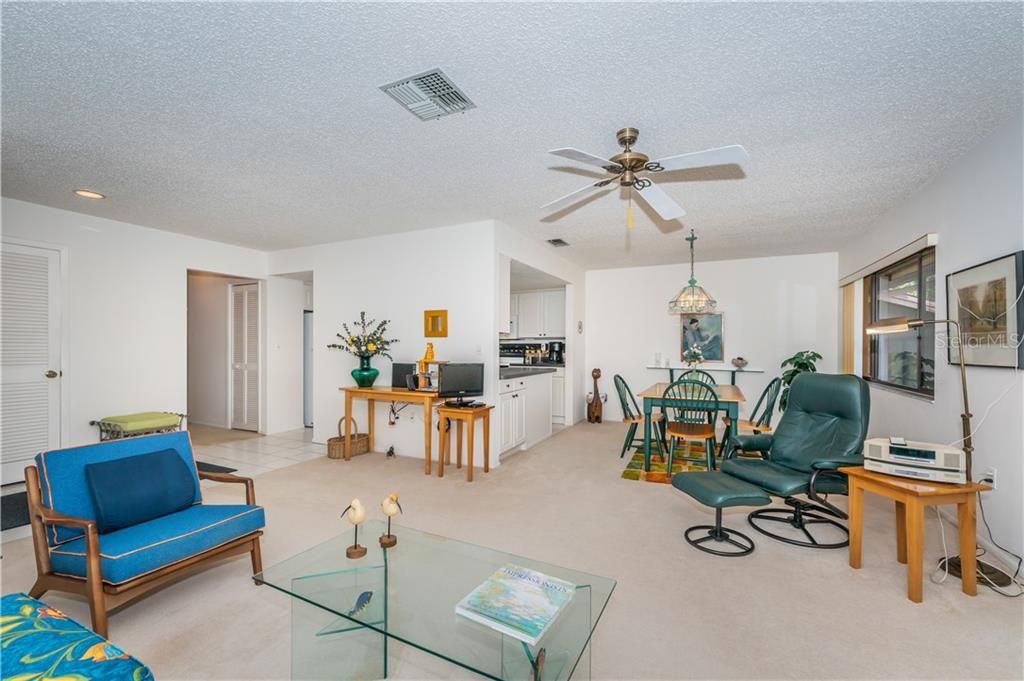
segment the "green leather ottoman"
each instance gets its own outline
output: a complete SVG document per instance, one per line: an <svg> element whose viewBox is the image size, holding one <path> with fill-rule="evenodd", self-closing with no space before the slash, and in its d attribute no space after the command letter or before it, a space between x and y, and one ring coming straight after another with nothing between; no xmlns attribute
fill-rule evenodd
<svg viewBox="0 0 1024 681"><path fill-rule="evenodd" d="M704 505L715 509L715 524L694 526L687 529L684 534L686 541L700 550L719 556L746 556L754 550L754 543L749 537L735 530L722 527L722 508L734 506L761 506L771 503L769 495L759 487L718 471L709 472L687 472L677 473L672 479L672 485ZM703 545L710 541L729 544L737 548L733 550L717 549ZM690 536L701 532L705 533L695 540Z"/></svg>

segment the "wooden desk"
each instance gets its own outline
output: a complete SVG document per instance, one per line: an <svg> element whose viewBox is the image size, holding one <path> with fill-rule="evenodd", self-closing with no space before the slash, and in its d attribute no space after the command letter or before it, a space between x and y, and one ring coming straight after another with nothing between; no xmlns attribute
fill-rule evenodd
<svg viewBox="0 0 1024 681"><path fill-rule="evenodd" d="M400 402L418 404L422 404L423 408L425 463L425 474L429 475L431 471L432 415L432 405L440 399L435 391L413 391L405 389L388 387L375 387L363 388L355 386L339 388L345 393L345 414L352 414L352 402L354 398L366 399L368 404L368 446L370 451L374 451L374 421L375 401ZM351 420L346 419L344 435L344 460L348 461L351 457Z"/></svg>
<svg viewBox="0 0 1024 681"><path fill-rule="evenodd" d="M437 410L440 419L438 477L443 477L446 460L450 461L451 440L450 427L450 421L457 421L457 467L462 468L462 448L463 422L467 422L467 481L471 483L473 479L474 457L474 426L476 418L481 418L483 422L484 471L489 473L489 452L490 412L495 408L491 405L485 405L480 407L470 408L463 408L439 406Z"/></svg>
<svg viewBox="0 0 1024 681"><path fill-rule="evenodd" d="M849 493L849 565L855 569L860 569L863 528L863 499L865 490L895 501L897 562L907 564L907 593L910 600L919 604L923 599L924 510L928 506L956 503L958 512L962 591L971 596L976 595L976 492L991 490L989 486L977 483L957 484L923 482L870 471L858 466L838 468L839 472L848 475Z"/></svg>
<svg viewBox="0 0 1024 681"><path fill-rule="evenodd" d="M664 399L664 391L672 384L663 382L648 387L637 395L643 399L644 423L644 470L650 472L651 415L655 406L676 406L695 409L700 409L703 402L699 401ZM734 385L717 385L712 387L718 397L719 407L730 419L726 437L736 436L737 432L737 424L739 420L739 406L746 400L740 388Z"/></svg>

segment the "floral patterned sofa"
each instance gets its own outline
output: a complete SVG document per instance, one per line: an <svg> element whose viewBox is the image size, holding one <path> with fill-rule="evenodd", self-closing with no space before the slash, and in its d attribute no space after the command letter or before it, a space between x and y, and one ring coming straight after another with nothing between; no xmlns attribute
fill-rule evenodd
<svg viewBox="0 0 1024 681"><path fill-rule="evenodd" d="M74 621L61 612L23 593L4 595L0 603L0 675L6 681L82 681L89 680L152 681L153 676L149 668L102 637Z"/></svg>

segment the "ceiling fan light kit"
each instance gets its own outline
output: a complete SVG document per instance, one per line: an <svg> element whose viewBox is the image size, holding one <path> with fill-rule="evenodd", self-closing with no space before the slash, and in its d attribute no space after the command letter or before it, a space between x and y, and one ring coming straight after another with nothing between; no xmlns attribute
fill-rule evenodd
<svg viewBox="0 0 1024 681"><path fill-rule="evenodd" d="M588 185L546 204L543 208L550 212L556 212L570 206L596 191L612 189L616 185L629 188L629 200L632 201L632 190L664 220L673 220L684 216L686 211L648 177L643 177L640 173L654 173L730 164L741 164L750 159L746 151L741 145L733 145L662 158L651 161L647 155L632 149L639 136L639 129L626 127L616 133L617 142L624 150L607 159L573 148L562 148L550 150L551 154L601 168L612 176ZM632 205L627 212L627 226L632 227Z"/></svg>

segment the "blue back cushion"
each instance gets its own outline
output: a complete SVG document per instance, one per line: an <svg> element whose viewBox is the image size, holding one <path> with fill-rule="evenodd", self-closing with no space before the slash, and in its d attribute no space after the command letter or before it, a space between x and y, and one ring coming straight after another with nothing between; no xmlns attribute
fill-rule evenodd
<svg viewBox="0 0 1024 681"><path fill-rule="evenodd" d="M185 509L193 505L194 493L192 473L172 448L104 462L85 465L85 476L96 510L97 531L104 533L131 526Z"/></svg>
<svg viewBox="0 0 1024 681"><path fill-rule="evenodd" d="M116 460L152 452L171 449L182 459L191 475L193 487L193 504L201 501L200 489L188 433L181 431L111 441L45 452L36 456L44 505L52 510L79 518L97 519L97 511L85 475L85 467L90 464ZM48 526L47 536L51 546L75 539L84 533L80 529Z"/></svg>

